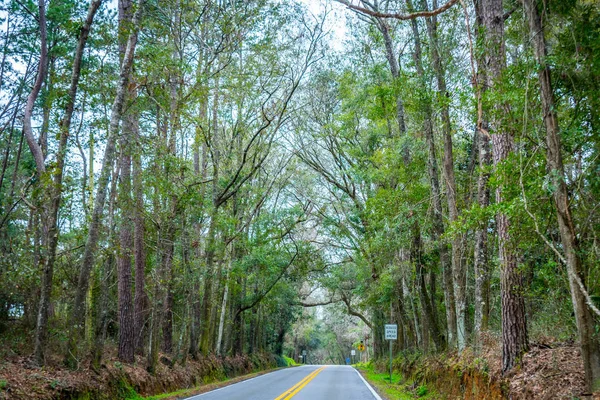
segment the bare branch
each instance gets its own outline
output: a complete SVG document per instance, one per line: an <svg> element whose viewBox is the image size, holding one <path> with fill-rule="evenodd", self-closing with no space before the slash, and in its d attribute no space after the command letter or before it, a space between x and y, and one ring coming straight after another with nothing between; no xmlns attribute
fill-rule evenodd
<svg viewBox="0 0 600 400"><path fill-rule="evenodd" d="M47 69L46 67L48 55L47 40L47 33L45 4L44 0L38 0L39 16L39 23L41 48L37 76L32 89L27 99L24 115L23 126L23 132L35 161L38 174L45 172L45 158L41 147L33 135L32 124L32 119L33 109L43 83L46 77Z"/></svg>
<svg viewBox="0 0 600 400"><path fill-rule="evenodd" d="M420 11L406 14L396 13L381 12L357 5L353 4L348 0L334 0L349 8L351 10L359 12L366 15L378 18L391 18L401 20L410 20L422 17L431 17L442 13L447 10L460 0L450 0L442 6L430 11Z"/></svg>

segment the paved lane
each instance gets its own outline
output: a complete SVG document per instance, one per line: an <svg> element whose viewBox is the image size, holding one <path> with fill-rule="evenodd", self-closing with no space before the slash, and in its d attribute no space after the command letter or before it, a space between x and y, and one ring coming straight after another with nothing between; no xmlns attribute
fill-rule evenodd
<svg viewBox="0 0 600 400"><path fill-rule="evenodd" d="M381 400L362 378L356 370L349 366L328 366L294 396L292 400Z"/></svg>
<svg viewBox="0 0 600 400"><path fill-rule="evenodd" d="M381 400L362 378L355 369L349 366L315 366L311 365L280 370L203 394L191 397L187 400L315 400Z"/></svg>

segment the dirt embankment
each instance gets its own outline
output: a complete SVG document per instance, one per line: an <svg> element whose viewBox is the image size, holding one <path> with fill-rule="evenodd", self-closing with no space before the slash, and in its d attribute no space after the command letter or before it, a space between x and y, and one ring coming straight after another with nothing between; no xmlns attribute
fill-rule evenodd
<svg viewBox="0 0 600 400"><path fill-rule="evenodd" d="M501 349L498 342L490 339L478 354L468 348L460 355L455 353L417 358L406 357L397 359L395 367L402 372L403 376L413 381L415 385L425 385L430 386L447 399L484 400L506 399L519 400L600 399L600 392L591 395L584 393L584 370L579 348L572 343L532 344L531 349L524 357L520 366L508 374L503 376L501 370Z"/></svg>
<svg viewBox="0 0 600 400"><path fill-rule="evenodd" d="M145 360L139 356L134 365L122 364L113 358L105 361L97 373L85 365L78 372L63 368L56 364L42 368L32 367L28 359L22 358L0 361L0 399L41 399L45 400L70 399L102 400L107 399L132 399L190 388L248 374L254 372L275 368L278 364L276 358L270 354L253 354L228 357L207 356L196 360L188 360L183 366L179 364L173 365L166 358L162 358L162 362L155 375L149 374L144 368Z"/></svg>

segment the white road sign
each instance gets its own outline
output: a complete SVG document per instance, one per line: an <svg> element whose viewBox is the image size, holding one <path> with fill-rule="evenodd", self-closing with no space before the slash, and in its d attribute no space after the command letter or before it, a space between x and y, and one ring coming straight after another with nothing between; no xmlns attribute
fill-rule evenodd
<svg viewBox="0 0 600 400"><path fill-rule="evenodd" d="M386 324L385 327L385 339L388 340L397 340L397 324Z"/></svg>
<svg viewBox="0 0 600 400"><path fill-rule="evenodd" d="M352 349L351 351L351 355L353 356L356 355L356 350Z"/></svg>

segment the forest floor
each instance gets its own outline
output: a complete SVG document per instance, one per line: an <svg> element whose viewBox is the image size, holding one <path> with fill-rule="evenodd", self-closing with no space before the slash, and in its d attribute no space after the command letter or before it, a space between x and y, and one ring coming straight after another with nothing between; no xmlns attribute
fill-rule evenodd
<svg viewBox="0 0 600 400"><path fill-rule="evenodd" d="M531 399L600 399L600 392L592 396L583 396L583 367L578 346L573 343L545 341L532 343L530 351L524 356L521 366L505 377L501 375L501 348L498 340L490 337L478 354L467 348L460 356L456 352L427 356L408 355L394 359L394 374L390 383L387 360L357 366L364 376L384 398L389 400L424 399ZM274 369L276 362L272 355L265 354L252 356L224 357L209 356L198 360L188 360L185 366L171 364L163 357L156 375L149 374L145 369L145 360L139 356L134 365L121 364L116 358L115 349L109 346L106 359L97 373L91 369L89 363L83 362L80 369L75 371L63 368L58 356L49 359L48 367L40 368L33 366L29 358L0 350L0 399L41 399L45 400L66 398L107 399L175 399L200 393L256 376Z"/></svg>
<svg viewBox="0 0 600 400"><path fill-rule="evenodd" d="M145 370L145 359L138 356L134 365L121 364L113 354L103 361L99 372L94 371L86 361L82 363L80 369L73 371L62 366L58 357L51 359L47 366L41 368L33 366L29 358L20 356L4 357L0 361L0 399L38 399L43 400L66 399L120 399L137 400L146 398L153 399L176 399L201 393L257 376L276 369L276 362L271 354L263 354L250 356L222 357L209 356L195 360L189 359L184 366L177 364L171 366L164 356L156 374L152 375Z"/></svg>
<svg viewBox="0 0 600 400"><path fill-rule="evenodd" d="M394 360L394 374L390 385L387 359L378 363L357 366L369 382L376 387L381 396L389 400L399 400L419 398L426 399L456 399L491 400L508 398L516 400L600 399L600 391L591 395L584 393L584 373L579 347L573 343L558 342L532 343L530 351L524 356L521 365L509 374L502 376L501 369L501 351L500 342L489 337L481 351L477 354L468 348L460 355L455 352L422 357L399 357Z"/></svg>

